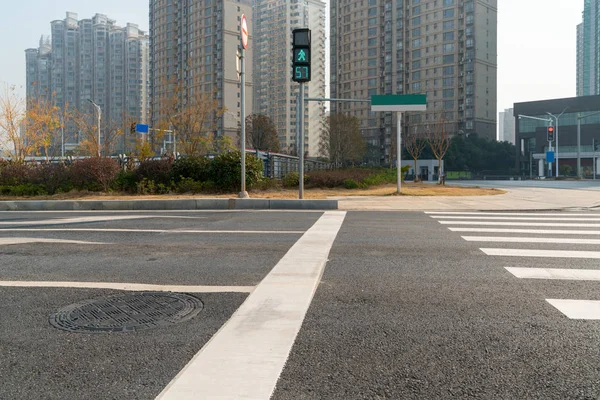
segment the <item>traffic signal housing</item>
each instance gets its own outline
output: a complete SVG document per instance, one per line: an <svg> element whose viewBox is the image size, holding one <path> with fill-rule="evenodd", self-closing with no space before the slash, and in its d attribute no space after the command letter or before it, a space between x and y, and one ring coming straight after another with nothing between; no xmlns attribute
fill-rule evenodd
<svg viewBox="0 0 600 400"><path fill-rule="evenodd" d="M293 36L292 53L293 57L292 70L292 81L300 83L309 82L311 79L311 33L310 29L304 28L292 30Z"/></svg>
<svg viewBox="0 0 600 400"><path fill-rule="evenodd" d="M136 132L136 128L137 124L136 122L132 122L130 126L130 134L135 134Z"/></svg>
<svg viewBox="0 0 600 400"><path fill-rule="evenodd" d="M555 139L555 129L553 126L549 126L547 129L547 139L549 142L553 142Z"/></svg>

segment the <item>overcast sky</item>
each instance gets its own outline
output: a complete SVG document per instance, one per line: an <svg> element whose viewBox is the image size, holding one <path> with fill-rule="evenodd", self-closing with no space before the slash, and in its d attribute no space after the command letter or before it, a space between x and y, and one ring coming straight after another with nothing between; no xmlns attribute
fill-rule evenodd
<svg viewBox="0 0 600 400"><path fill-rule="evenodd" d="M499 5L498 60L498 111L511 107L514 102L575 96L576 72L576 26L581 20L584 0L498 0ZM66 11L77 12L80 18L89 18L96 13L104 13L122 25L128 22L136 23L143 29L148 30L148 0L2 0L0 47L4 55L0 67L0 80L20 86L25 85L25 48L37 47L40 35L50 33L50 21L57 19L64 19Z"/></svg>

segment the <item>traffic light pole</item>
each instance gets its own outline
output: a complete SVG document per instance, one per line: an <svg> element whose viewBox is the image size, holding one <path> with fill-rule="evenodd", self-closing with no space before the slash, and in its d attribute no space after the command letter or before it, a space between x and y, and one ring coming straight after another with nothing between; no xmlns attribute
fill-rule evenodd
<svg viewBox="0 0 600 400"><path fill-rule="evenodd" d="M299 126L298 130L299 134L299 139L297 145L297 154L299 158L299 199L304 199L304 114L305 110L304 103L304 91L305 83L299 83L299 108L298 120L297 122Z"/></svg>
<svg viewBox="0 0 600 400"><path fill-rule="evenodd" d="M241 155L241 190L237 198L248 198L249 196L246 190L246 168L245 145L246 141L245 120L245 50L242 46L240 54L240 68L241 70L240 75L241 85L240 94L241 100L240 109L241 115L240 119L241 131L240 145Z"/></svg>

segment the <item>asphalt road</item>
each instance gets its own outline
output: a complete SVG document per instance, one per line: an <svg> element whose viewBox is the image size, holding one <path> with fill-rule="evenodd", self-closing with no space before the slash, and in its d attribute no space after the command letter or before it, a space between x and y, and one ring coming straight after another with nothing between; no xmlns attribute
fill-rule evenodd
<svg viewBox="0 0 600 400"><path fill-rule="evenodd" d="M472 186L490 188L508 189L515 188L541 188L560 189L571 190L575 189L580 190L591 190L600 191L600 180L541 180L538 179L534 180L512 180L471 180L447 181L447 185ZM429 182L433 184L437 182Z"/></svg>
<svg viewBox="0 0 600 400"><path fill-rule="evenodd" d="M235 352L231 366L204 364L204 370L231 368L235 380L235 364L247 363L259 370L285 352L285 358L273 381L273 399L598 399L600 395L600 305L586 302L564 304L563 300L600 301L600 212L559 213L480 213L356 212L329 214L309 212L0 213L0 399L154 399L179 374L194 374L196 370L185 366L228 334L226 327L274 333L291 339L288 347L279 347L274 335L272 350L249 352L253 360ZM48 321L49 314L66 305L126 292L107 288L107 284L135 284L203 286L190 294L201 299L205 307L196 318L175 325L136 332L103 334L70 333L53 328ZM339 233L334 229L326 269L308 275L319 285L313 297L311 285L307 286L309 310L298 319L298 336L288 323L292 310L287 303L269 301L272 277L284 283L301 275L306 261L317 257L329 238L320 235L337 222L330 218L340 219ZM268 297L251 312L240 311L259 295ZM191 398L218 398L206 395L192 386ZM99 287L76 288L76 282ZM31 282L43 285L56 287L31 287ZM245 338L238 335L231 347ZM296 302L292 286L288 296ZM231 387L222 387L224 398Z"/></svg>

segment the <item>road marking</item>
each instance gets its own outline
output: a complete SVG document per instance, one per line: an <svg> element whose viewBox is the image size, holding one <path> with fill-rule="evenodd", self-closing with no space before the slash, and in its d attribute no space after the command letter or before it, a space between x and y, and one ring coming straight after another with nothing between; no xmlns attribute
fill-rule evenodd
<svg viewBox="0 0 600 400"><path fill-rule="evenodd" d="M124 283L100 282L64 282L42 281L0 281L0 287L34 287L57 288L75 288L98 289L110 289L128 291L162 291L188 293L250 293L254 290L254 286L200 286L178 285L164 285L146 284Z"/></svg>
<svg viewBox="0 0 600 400"><path fill-rule="evenodd" d="M537 279L560 280L573 280L596 281L600 281L600 270L580 269L566 269L544 268L531 268L509 267L505 267L505 269L518 278L523 279Z"/></svg>
<svg viewBox="0 0 600 400"><path fill-rule="evenodd" d="M101 245L107 245L113 243L95 242L84 241L72 240L52 239L36 238L32 238L16 237L14 238L0 238L0 245L28 244L29 243L46 243L69 244L78 244Z"/></svg>
<svg viewBox="0 0 600 400"><path fill-rule="evenodd" d="M446 225L478 225L501 226L533 226L556 227L579 227L600 228L600 224L593 224L561 223L552 223L530 222L507 222L485 221L437 221L441 224Z"/></svg>
<svg viewBox="0 0 600 400"><path fill-rule="evenodd" d="M464 240L472 242L489 242L512 243L540 243L563 244L600 244L600 239L589 239L567 238L543 238L521 237L502 237L480 236L461 236Z"/></svg>
<svg viewBox="0 0 600 400"><path fill-rule="evenodd" d="M162 400L207 399L262 399L267 400L271 397L280 374L283 369L321 278L333 243L345 218L346 213L337 211L325 213L292 247L228 321L175 378L157 398Z"/></svg>
<svg viewBox="0 0 600 400"><path fill-rule="evenodd" d="M515 233L538 234L545 234L576 235L600 235L600 230L562 230L530 229L518 229L496 228L456 228L450 227L449 230L455 232L467 232L490 233Z"/></svg>
<svg viewBox="0 0 600 400"><path fill-rule="evenodd" d="M583 222L590 221L600 221L600 218L580 217L573 218L561 217L521 217L513 216L515 217L507 216L508 217L502 216L484 216L480 217L468 216L446 216L438 215L436 216L430 216L431 218L435 218L447 220L453 219L474 220L510 220L533 221L579 221Z"/></svg>
<svg viewBox="0 0 600 400"><path fill-rule="evenodd" d="M95 222L99 222L121 220L141 219L146 218L153 218L156 216L145 216L139 215L137 216L115 216L89 217L67 218L61 218L45 220L33 220L11 221L0 221L0 225L48 225L69 224L78 223Z"/></svg>
<svg viewBox="0 0 600 400"><path fill-rule="evenodd" d="M480 250L486 254L492 256L530 257L555 258L568 258L591 259L600 259L600 252L596 251L580 251L558 250L539 250L517 249L489 248L481 248Z"/></svg>
<svg viewBox="0 0 600 400"><path fill-rule="evenodd" d="M568 212L556 213L532 213L524 212L516 213L494 212L425 212L425 214L432 215L469 215L484 216L488 215L493 216L564 216L574 216L587 217L591 216L596 217L600 217L600 213L596 213L592 212L588 213L572 213Z"/></svg>
<svg viewBox="0 0 600 400"><path fill-rule="evenodd" d="M570 319L595 320L600 320L600 301L584 300L549 299L545 300Z"/></svg>
<svg viewBox="0 0 600 400"><path fill-rule="evenodd" d="M227 234L303 234L305 231L271 231L249 230L242 230L238 231L234 230L180 230L144 229L123 229L101 228L43 228L39 229L23 228L0 228L0 232L108 232L147 233L183 234L216 234L220 233Z"/></svg>

